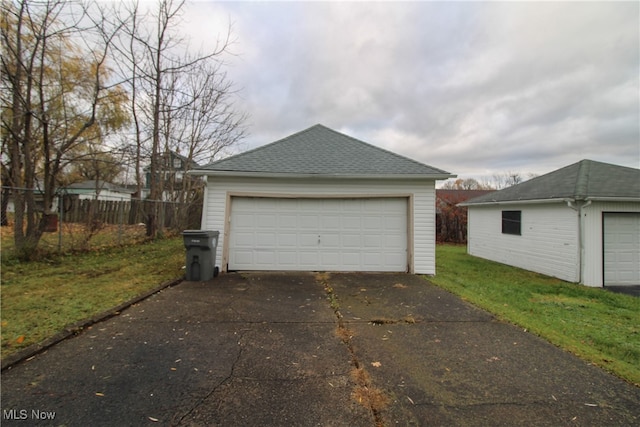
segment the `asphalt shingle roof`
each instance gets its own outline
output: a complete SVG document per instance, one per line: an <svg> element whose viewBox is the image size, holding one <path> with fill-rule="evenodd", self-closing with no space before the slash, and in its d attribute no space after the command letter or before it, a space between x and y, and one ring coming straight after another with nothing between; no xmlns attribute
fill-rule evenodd
<svg viewBox="0 0 640 427"><path fill-rule="evenodd" d="M318 124L309 128L267 145L200 167L197 171L234 172L243 172L273 174L288 174L346 176L418 176L448 178L450 173L424 164L369 144Z"/></svg>
<svg viewBox="0 0 640 427"><path fill-rule="evenodd" d="M626 167L589 160L583 160L576 163L505 189L472 199L462 205L471 205L484 203L499 202L556 199L569 199L576 200L617 198L624 199L640 199L640 169Z"/></svg>
<svg viewBox="0 0 640 427"><path fill-rule="evenodd" d="M95 180L88 180L68 185L65 189L76 190L87 190L96 191L96 186L100 190L108 190L116 192L127 193L131 193L134 191L108 182L102 181L98 181L97 185Z"/></svg>

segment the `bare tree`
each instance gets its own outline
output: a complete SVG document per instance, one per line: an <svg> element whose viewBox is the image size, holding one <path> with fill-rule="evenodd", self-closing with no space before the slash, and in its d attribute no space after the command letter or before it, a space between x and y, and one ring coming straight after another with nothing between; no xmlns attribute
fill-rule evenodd
<svg viewBox="0 0 640 427"><path fill-rule="evenodd" d="M52 207L57 179L65 166L70 154L89 139L99 138L104 117L110 115L106 110L115 104L113 97L121 97L122 93L117 86L108 86L107 56L115 28L108 29L102 16L89 16L89 3L54 0L38 2L26 0L19 3L2 2L2 79L4 88L2 102L2 139L8 141L5 146L7 174L10 186L19 190L13 192L15 211L14 231L16 247L22 257L31 257L45 228L45 215ZM36 202L36 188L42 195L42 208L38 209ZM93 11L100 15L101 9L96 7Z"/></svg>
<svg viewBox="0 0 640 427"><path fill-rule="evenodd" d="M493 175L492 181L496 189L503 189L520 183L524 181L522 174L519 172L508 171L503 173Z"/></svg>
<svg viewBox="0 0 640 427"><path fill-rule="evenodd" d="M468 190L489 190L493 189L490 185L482 184L477 180L473 178L461 179L463 178L457 178L459 179L446 181L442 187L442 189Z"/></svg>
<svg viewBox="0 0 640 427"><path fill-rule="evenodd" d="M146 153L149 163L149 193L148 200L157 201L162 199L166 182L165 176L167 165L163 164L164 154L168 151L186 149L189 162L206 150L215 154L221 149L234 143L244 135L241 128L244 117L232 110L230 99L232 93L230 85L220 70L223 56L231 45L230 28L209 52L193 54L189 52L187 42L180 37L177 26L181 23L181 13L185 5L185 0L160 0L154 9L147 13L143 13L138 3L122 13L121 22L125 23L127 37L123 38L118 50L126 60L126 66L121 69L127 76L132 91L131 102L136 149L135 167L138 190L142 187L141 165ZM157 232L158 203L152 203L153 210L148 213L148 234L154 237Z"/></svg>

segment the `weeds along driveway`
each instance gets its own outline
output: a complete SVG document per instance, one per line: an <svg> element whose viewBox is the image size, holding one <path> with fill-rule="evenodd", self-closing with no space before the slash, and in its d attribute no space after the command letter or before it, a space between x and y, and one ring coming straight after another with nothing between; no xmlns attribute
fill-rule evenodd
<svg viewBox="0 0 640 427"><path fill-rule="evenodd" d="M1 374L3 425L22 424L16 418L23 414L33 421L33 410L55 413L55 421L39 421L38 425L238 425L361 426L390 425L637 425L640 418L640 390L510 325L498 322L490 315L433 286L420 277L400 274L225 274L208 283L184 283L161 292L106 321Z"/></svg>
<svg viewBox="0 0 640 427"><path fill-rule="evenodd" d="M428 283L421 277L405 275L371 275L333 274L327 280L339 301L337 305L344 335L349 337L349 349L361 367L367 371L367 381L385 397L372 404L386 425L454 425L458 426L497 425L638 425L640 421L640 389L588 364L515 326L498 321L491 315L464 302L459 298Z"/></svg>

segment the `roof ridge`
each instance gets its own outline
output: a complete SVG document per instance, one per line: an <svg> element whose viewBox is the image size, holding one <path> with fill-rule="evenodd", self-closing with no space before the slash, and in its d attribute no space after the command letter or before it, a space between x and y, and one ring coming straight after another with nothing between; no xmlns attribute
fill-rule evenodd
<svg viewBox="0 0 640 427"><path fill-rule="evenodd" d="M587 194L588 194L591 165L591 161L587 159L582 159L578 164L578 171L576 179L574 199L581 200L585 199Z"/></svg>
<svg viewBox="0 0 640 427"><path fill-rule="evenodd" d="M319 124L317 124L305 129L301 130L292 134L288 135L277 140L254 148L244 152L232 155L228 157L214 161L204 166L208 166L234 158L245 157L246 155L261 151L262 150L273 145L287 140L306 132L315 127L320 126L325 127Z"/></svg>

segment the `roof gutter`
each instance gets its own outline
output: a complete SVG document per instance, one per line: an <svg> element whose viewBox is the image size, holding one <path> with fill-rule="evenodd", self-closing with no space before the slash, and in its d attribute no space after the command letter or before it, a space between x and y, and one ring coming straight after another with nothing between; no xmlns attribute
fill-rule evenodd
<svg viewBox="0 0 640 427"><path fill-rule="evenodd" d="M407 179L438 180L443 180L457 177L457 175L445 173L433 174L348 174L312 174L290 173L256 172L232 171L216 171L201 169L195 169L188 172L191 175L217 176L224 177L283 178L296 178L294 179L307 178L340 179L392 179L403 180Z"/></svg>
<svg viewBox="0 0 640 427"><path fill-rule="evenodd" d="M640 202L640 197L608 197L592 196L594 197L589 197L585 198L586 201L593 202Z"/></svg>
<svg viewBox="0 0 640 427"><path fill-rule="evenodd" d="M533 204L540 204L563 203L570 199L562 198L554 198L552 199L543 199L521 200L510 200L500 201L494 200L483 202L463 202L458 204L458 206L466 207L473 206L486 206L507 205L520 204L524 205Z"/></svg>
<svg viewBox="0 0 640 427"><path fill-rule="evenodd" d="M608 197L595 196L583 198L579 197L575 198L557 198L543 199L521 200L508 200L500 201L494 200L483 202L472 203L467 202L463 202L457 205L459 206L467 207L470 206L487 206L521 204L542 204L570 202L574 203L578 201L593 202L640 202L640 197Z"/></svg>

